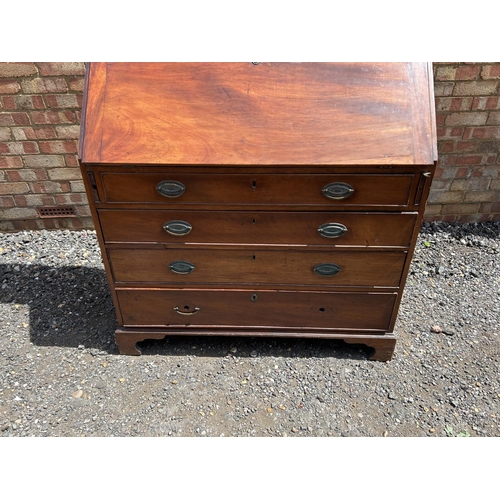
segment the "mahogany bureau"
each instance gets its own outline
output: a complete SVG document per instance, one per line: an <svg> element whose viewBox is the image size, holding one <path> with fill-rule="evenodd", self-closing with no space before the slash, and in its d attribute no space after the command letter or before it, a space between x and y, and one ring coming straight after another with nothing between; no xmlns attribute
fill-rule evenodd
<svg viewBox="0 0 500 500"><path fill-rule="evenodd" d="M434 102L431 64L417 63L89 63L87 69L79 154L81 167L117 316L116 341L121 354L141 354L135 343L147 339L161 339L168 335L231 335L332 338L374 347L373 360L391 360L396 341L393 329L437 158Z"/></svg>

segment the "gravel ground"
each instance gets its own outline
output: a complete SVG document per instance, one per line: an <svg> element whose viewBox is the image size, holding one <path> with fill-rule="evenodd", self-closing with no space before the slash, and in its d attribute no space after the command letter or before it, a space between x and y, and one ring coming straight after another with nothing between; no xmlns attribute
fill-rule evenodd
<svg viewBox="0 0 500 500"><path fill-rule="evenodd" d="M143 341L141 357L120 356L114 343L115 316L94 231L23 232L0 235L0 436L477 436L500 436L499 322L500 318L500 222L462 225L426 222L421 231L395 330L398 340L393 360L386 363L367 361L368 348L329 340L171 337L161 341Z"/></svg>

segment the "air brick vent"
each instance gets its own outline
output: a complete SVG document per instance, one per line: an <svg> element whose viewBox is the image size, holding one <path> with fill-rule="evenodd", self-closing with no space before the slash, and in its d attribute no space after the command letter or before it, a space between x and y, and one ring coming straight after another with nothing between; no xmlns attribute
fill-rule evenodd
<svg viewBox="0 0 500 500"><path fill-rule="evenodd" d="M49 218L72 217L76 217L76 213L73 206L58 206L54 207L38 207L37 211L41 219L42 218Z"/></svg>

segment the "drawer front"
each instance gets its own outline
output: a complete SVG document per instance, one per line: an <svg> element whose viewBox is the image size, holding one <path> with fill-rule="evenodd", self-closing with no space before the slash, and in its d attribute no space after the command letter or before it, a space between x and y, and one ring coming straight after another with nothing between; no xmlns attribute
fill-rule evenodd
<svg viewBox="0 0 500 500"><path fill-rule="evenodd" d="M417 217L416 213L397 214L351 213L336 212L332 213L316 212L249 212L130 210L99 210L99 216L106 243L126 242L149 243L201 244L206 243L235 244L341 245L409 247ZM186 223L184 227L174 224L178 221Z"/></svg>
<svg viewBox="0 0 500 500"><path fill-rule="evenodd" d="M414 177L412 174L327 174L254 174L191 174L170 172L166 173L110 173L103 172L101 177L106 203L136 203L156 205L161 204L166 207L207 205L268 205L326 207L336 208L373 206L396 207L404 207L408 205Z"/></svg>
<svg viewBox="0 0 500 500"><path fill-rule="evenodd" d="M406 257L406 252L386 251L331 251L289 250L202 249L107 249L114 277L116 282L170 284L225 284L236 285L240 284L261 285L273 284L280 285L353 286L371 286L398 287Z"/></svg>
<svg viewBox="0 0 500 500"><path fill-rule="evenodd" d="M389 326L393 309L397 295L393 293L338 293L314 292L219 290L215 291L189 290L161 290L117 289L117 296L123 319L123 327L150 326L163 327L168 326L191 327L228 326L245 327L249 325L260 327L318 328L332 330L352 329L357 330L386 330Z"/></svg>

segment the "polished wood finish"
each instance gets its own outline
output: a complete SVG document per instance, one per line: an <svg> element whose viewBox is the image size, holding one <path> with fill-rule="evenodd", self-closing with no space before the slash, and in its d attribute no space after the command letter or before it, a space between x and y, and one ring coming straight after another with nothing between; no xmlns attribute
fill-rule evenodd
<svg viewBox="0 0 500 500"><path fill-rule="evenodd" d="M402 214L374 213L289 212L229 211L190 211L128 210L110 210L104 209L99 211L99 218L106 243L165 243L173 245L194 244L302 245L379 247L409 247L418 213L414 212ZM162 227L169 221L183 219L193 227L188 234L179 236L170 234ZM323 237L318 230L321 225L335 223L344 225L347 229L345 233L335 238Z"/></svg>
<svg viewBox="0 0 500 500"><path fill-rule="evenodd" d="M397 339L392 333L437 158L435 122L430 65L418 63L319 63L277 64L91 63L87 73L79 155L84 180L117 315L116 341L122 354L141 354L136 342L173 335L233 335L328 338L363 344L374 348L373 360L391 360Z"/></svg>
<svg viewBox="0 0 500 500"><path fill-rule="evenodd" d="M232 290L152 289L124 289L118 288L117 293L123 316L123 326L169 326L186 327L211 326L246 327L250 325L255 327L284 328L295 328L299 329L316 328L331 330L359 330L384 332L388 327L397 293L354 293L277 291L263 290Z"/></svg>
<svg viewBox="0 0 500 500"><path fill-rule="evenodd" d="M82 163L234 165L301 165L432 164L435 159L435 133L433 123L432 93L429 84L432 68L426 63L261 63L257 65L246 63L92 63L89 67L87 107L83 123L85 131L81 152Z"/></svg>
<svg viewBox="0 0 500 500"><path fill-rule="evenodd" d="M181 207L191 205L223 204L256 207L263 205L275 205L279 206L296 205L299 199L304 207L308 205L326 209L334 209L342 207L385 207L392 206L402 209L409 205L410 190L414 179L413 175L403 174L383 175L345 175L297 174L288 176L267 174L186 174L170 171L167 176L162 173L144 173L136 174L104 173L102 177L106 203L137 203L160 204L170 207ZM347 183L355 190L347 199L333 200L324 196L321 189L334 182ZM185 194L177 198L167 198L156 191L156 186L161 182L168 180L180 181L186 188Z"/></svg>
<svg viewBox="0 0 500 500"><path fill-rule="evenodd" d="M111 248L107 250L115 282L120 283L132 282L172 285L205 284L224 284L234 286L241 284L259 285L276 284L303 286L314 285L318 287L361 286L398 287L407 253L401 251L367 252L358 251L306 250L294 248L285 250L279 248L270 250L253 249L190 248L179 249L133 249ZM337 274L329 276L319 275L313 271L314 266L322 263L333 263L341 268ZM186 261L194 265L194 270L188 274L179 274L169 269L169 265L177 261Z"/></svg>

